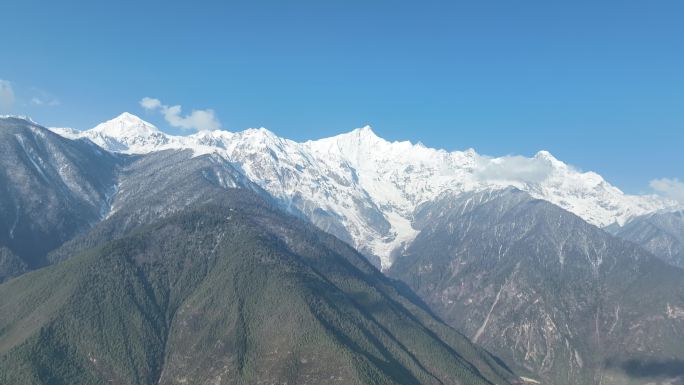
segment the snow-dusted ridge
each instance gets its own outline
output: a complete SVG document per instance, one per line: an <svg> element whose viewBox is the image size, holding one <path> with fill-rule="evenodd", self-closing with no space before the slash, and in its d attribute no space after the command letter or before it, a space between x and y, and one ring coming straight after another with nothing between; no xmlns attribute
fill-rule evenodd
<svg viewBox="0 0 684 385"><path fill-rule="evenodd" d="M494 158L481 155L472 150L450 152L407 142L389 142L377 136L369 126L332 137L300 143L282 138L263 128L246 130L241 132L206 131L187 136L176 136L165 134L153 125L129 113L125 113L90 130L80 132L69 129L51 129L57 133L70 139L87 138L109 151L133 154L141 154L170 149L191 149L196 155L216 153L241 168L242 172L289 208L305 215L321 228L349 242L362 252L379 258L384 269L391 265L393 252L414 238L418 231L412 227L413 212L419 204L434 199L445 191L461 192L503 188L513 186L569 210L593 224L602 227L616 223L620 225L632 217L661 210L678 209L677 204L655 196L626 195L594 172L581 172L557 159L544 150L531 158L512 156Z"/></svg>
<svg viewBox="0 0 684 385"><path fill-rule="evenodd" d="M22 115L4 114L0 114L0 119L9 119L11 118L16 119L20 119L25 120L32 124L36 124L36 123L30 116L26 115Z"/></svg>

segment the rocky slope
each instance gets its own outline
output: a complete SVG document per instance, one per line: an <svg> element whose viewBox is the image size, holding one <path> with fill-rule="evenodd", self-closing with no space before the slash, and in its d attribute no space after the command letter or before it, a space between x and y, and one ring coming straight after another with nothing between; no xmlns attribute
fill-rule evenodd
<svg viewBox="0 0 684 385"><path fill-rule="evenodd" d="M271 201L270 197L257 186L250 182L229 163L222 158L211 154L195 156L189 151L161 151L141 157L134 158L119 170L116 193L112 198L110 210L104 220L98 223L89 231L73 238L57 249L48 254L47 258L50 263L62 261L82 251L107 241L119 238L136 228L165 218L191 206L204 204L218 200L228 199L248 205L254 204L252 195L266 201Z"/></svg>
<svg viewBox="0 0 684 385"><path fill-rule="evenodd" d="M661 212L640 216L632 219L623 226L612 226L608 228L610 232L622 238L633 242L639 245L665 261L675 266L684 267L684 211L676 212Z"/></svg>
<svg viewBox="0 0 684 385"><path fill-rule="evenodd" d="M0 118L0 282L8 277L45 264L45 255L65 241L86 230L105 216L109 209L116 182L116 172L123 162L122 157L105 151L89 142L82 140L74 141L66 139L25 119L13 118Z"/></svg>
<svg viewBox="0 0 684 385"><path fill-rule="evenodd" d="M448 323L510 362L517 364L517 369L546 384L640 384L670 381L684 373L650 365L661 362L680 369L684 368L684 284L681 279L684 271L669 267L645 251L609 234L561 208L516 189L454 195L446 193L436 200L419 207L414 225L421 230L414 242L395 261L387 274L407 283ZM656 369L639 372L639 365Z"/></svg>

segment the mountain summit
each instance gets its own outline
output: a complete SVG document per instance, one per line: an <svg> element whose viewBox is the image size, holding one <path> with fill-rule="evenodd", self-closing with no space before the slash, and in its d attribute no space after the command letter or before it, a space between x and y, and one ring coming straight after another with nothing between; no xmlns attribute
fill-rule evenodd
<svg viewBox="0 0 684 385"><path fill-rule="evenodd" d="M137 136L152 135L162 133L159 129L153 125L130 113L125 112L108 121L99 124L90 131L97 132L113 137L123 137L137 135Z"/></svg>

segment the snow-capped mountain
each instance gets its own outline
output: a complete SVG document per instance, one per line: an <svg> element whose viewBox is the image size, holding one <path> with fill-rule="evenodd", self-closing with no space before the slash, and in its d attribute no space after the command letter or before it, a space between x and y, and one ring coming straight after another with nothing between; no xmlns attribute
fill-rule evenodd
<svg viewBox="0 0 684 385"><path fill-rule="evenodd" d="M173 141L173 137L168 136L162 132L153 125L129 113L124 113L115 118L100 124L89 130L81 132L70 128L51 128L52 131L68 138L73 139L84 137L89 139L93 142L101 147L113 152L130 153L147 153L149 149L168 145Z"/></svg>
<svg viewBox="0 0 684 385"><path fill-rule="evenodd" d="M478 154L472 149L450 152L407 142L389 142L377 136L369 126L333 137L300 143L279 137L264 128L247 130L235 133L224 131L201 132L187 136L168 135L134 115L125 113L82 133L61 128L52 131L69 138L87 138L109 151L133 154L142 154L171 149L191 149L197 154L216 153L233 163L250 179L262 187L291 210L303 214L319 227L347 241L369 256L379 258L384 269L392 264L394 251L411 241L418 234L412 225L413 213L419 205L434 199L446 191L461 193L514 186L537 198L546 200L576 214L592 224L602 227L616 223L621 224L635 216L667 209L676 209L677 205L655 196L637 196L625 194L594 172L582 172L542 151L531 158L512 156L493 158Z"/></svg>

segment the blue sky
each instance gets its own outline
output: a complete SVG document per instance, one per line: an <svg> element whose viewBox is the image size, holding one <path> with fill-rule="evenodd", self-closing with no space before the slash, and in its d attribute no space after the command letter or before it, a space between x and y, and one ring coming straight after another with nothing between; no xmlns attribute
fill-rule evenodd
<svg viewBox="0 0 684 385"><path fill-rule="evenodd" d="M181 105L184 113L211 108L223 128L234 131L263 125L279 135L298 140L328 136L368 124L385 139L421 141L429 146L450 149L473 148L486 155L520 154L530 156L543 148L580 169L597 171L618 187L633 193L650 191L649 181L658 178L684 178L684 2L678 1L349 1L111 1L55 1L9 0L2 3L0 79L0 108L10 113L27 114L42 124L85 129L128 110L171 132L178 133L159 113L147 112L138 104L142 97L158 98L165 106Z"/></svg>

